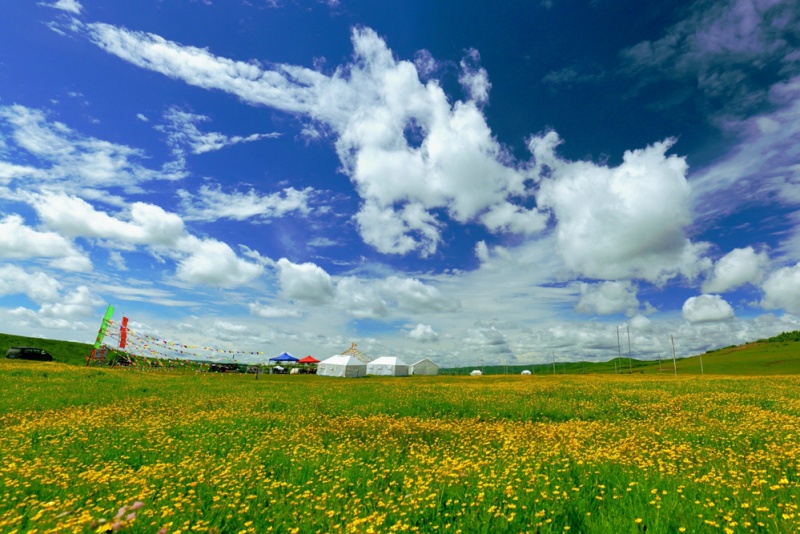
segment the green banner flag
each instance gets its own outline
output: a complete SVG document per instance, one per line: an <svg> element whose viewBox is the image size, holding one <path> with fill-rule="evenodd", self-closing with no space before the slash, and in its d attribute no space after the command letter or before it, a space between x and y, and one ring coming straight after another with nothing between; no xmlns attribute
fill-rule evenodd
<svg viewBox="0 0 800 534"><path fill-rule="evenodd" d="M96 341L94 345L94 349L98 349L101 345L103 340L110 320L114 312L114 309L112 305L109 305L103 319Z"/></svg>

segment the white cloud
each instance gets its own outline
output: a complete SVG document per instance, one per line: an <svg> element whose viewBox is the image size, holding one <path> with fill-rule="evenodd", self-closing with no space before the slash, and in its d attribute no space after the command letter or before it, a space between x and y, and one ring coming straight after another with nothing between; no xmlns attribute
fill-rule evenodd
<svg viewBox="0 0 800 534"><path fill-rule="evenodd" d="M130 221L125 221L97 210L83 199L65 194L45 193L31 196L33 205L42 221L49 227L63 234L75 237L101 238L136 244L152 245L175 246L179 238L185 234L184 224L179 216L167 212L159 206L141 202L132 203L128 215Z"/></svg>
<svg viewBox="0 0 800 534"><path fill-rule="evenodd" d="M50 265L56 268L73 271L89 271L93 268L88 257L68 240L54 232L41 232L24 225L23 219L17 215L10 215L0 221L0 258L15 259L52 258Z"/></svg>
<svg viewBox="0 0 800 534"><path fill-rule="evenodd" d="M407 337L416 341L424 343L429 342L437 341L440 335L433 329L431 325L423 324L420 323L407 333Z"/></svg>
<svg viewBox="0 0 800 534"><path fill-rule="evenodd" d="M362 280L356 277L346 277L339 280L336 285L336 305L355 318L378 318L387 316L389 312L389 305L383 293L383 288L380 282Z"/></svg>
<svg viewBox="0 0 800 534"><path fill-rule="evenodd" d="M284 257L277 261L278 277L283 295L289 299L316 305L330 302L335 292L331 277L324 269L313 263L295 264Z"/></svg>
<svg viewBox="0 0 800 534"><path fill-rule="evenodd" d="M47 185L51 189L57 187L65 191L74 191L90 187L121 187L127 190L135 189L142 182L153 180L174 180L184 177L183 168L176 168L174 162L167 163L161 170L147 169L138 163L137 159L144 159L144 154L136 149L81 135L60 122L50 121L43 112L18 105L0 106L0 123L4 122L10 128L13 143L38 161L36 167L22 167L0 161L0 180L13 184L15 179L35 178L35 182L24 184L28 188Z"/></svg>
<svg viewBox="0 0 800 534"><path fill-rule="evenodd" d="M479 66L480 62L480 53L475 49L468 49L466 56L460 61L461 71L459 78L459 82L472 101L480 104L488 102L489 94L491 87L487 71L483 68Z"/></svg>
<svg viewBox="0 0 800 534"><path fill-rule="evenodd" d="M630 281L608 281L593 284L579 283L580 293L580 298L575 307L576 312L587 314L607 315L617 313L633 314L639 307L639 302L636 295L637 290Z"/></svg>
<svg viewBox="0 0 800 534"><path fill-rule="evenodd" d="M412 313L439 312L453 312L461 309L461 304L456 300L445 296L435 286L427 285L418 279L390 276L383 285L384 292L394 299L402 309Z"/></svg>
<svg viewBox="0 0 800 534"><path fill-rule="evenodd" d="M293 318L302 316L302 312L296 308L277 307L275 306L263 305L260 303L257 302L249 304L249 309L251 314L262 318L286 318L290 317Z"/></svg>
<svg viewBox="0 0 800 534"><path fill-rule="evenodd" d="M99 305L103 304L103 300L92 294L87 286L80 286L57 302L42 305L39 311L40 316L55 318L63 318L72 319L93 316L95 307Z"/></svg>
<svg viewBox="0 0 800 534"><path fill-rule="evenodd" d="M766 309L783 309L791 313L800 313L800 262L792 267L784 267L770 274L763 284L764 297L761 302L760 305Z"/></svg>
<svg viewBox="0 0 800 534"><path fill-rule="evenodd" d="M165 113L166 125L156 128L166 133L168 142L180 157L187 148L192 154L201 154L222 149L233 145L261 140L262 139L280 137L279 133L274 132L270 133L254 134L246 136L229 136L216 132L201 132L197 125L202 122L211 121L209 117L182 111L174 106Z"/></svg>
<svg viewBox="0 0 800 534"><path fill-rule="evenodd" d="M718 295L709 295L705 294L695 297L691 297L685 301L682 310L682 314L684 318L691 323L701 323L730 320L734 318L734 311L728 302L727 302Z"/></svg>
<svg viewBox="0 0 800 534"><path fill-rule="evenodd" d="M696 2L686 18L669 28L663 37L654 41L643 41L620 53L624 63L623 72L634 76L639 87L665 79L690 80L699 91L687 91L671 96L680 100L705 96L707 104L718 105L721 101L726 113L741 114L757 108L764 102L765 94L761 89L765 71L774 66L780 66L796 48L793 43L795 29L800 23L800 15L793 0L726 0L717 2Z"/></svg>
<svg viewBox="0 0 800 534"><path fill-rule="evenodd" d="M505 149L494 139L477 104L488 94L489 82L484 70L470 67L462 79L468 85L471 99L450 104L438 82L422 83L414 63L395 60L383 40L371 29L355 29L352 38L356 58L329 77L317 71L289 65L278 65L267 71L253 64L214 56L205 49L182 46L155 35L130 31L100 23L81 26L97 45L131 63L204 88L224 90L249 103L305 115L336 135L336 149L345 172L350 176L364 202L356 218L364 241L383 252L401 254L416 250L426 255L435 251L442 236L434 211L445 210L455 222L483 221L491 230L534 232L544 225L536 209L506 206L513 198L526 195L527 174L515 167Z"/></svg>
<svg viewBox="0 0 800 534"><path fill-rule="evenodd" d="M138 119L143 122L149 122L149 121L148 117L141 113L137 113L136 115L137 119Z"/></svg>
<svg viewBox="0 0 800 534"><path fill-rule="evenodd" d="M232 287L247 284L262 274L264 270L262 265L246 261L238 257L231 247L225 243L212 239L200 239L193 236L186 236L181 238L176 248L187 255L178 262L176 274L179 279L195 284L205 284L222 287Z"/></svg>
<svg viewBox="0 0 800 534"><path fill-rule="evenodd" d="M197 195L192 195L183 189L178 192L181 199L181 206L186 220L195 220L209 222L225 218L240 221L253 217L264 219L281 217L292 212L296 212L302 215L306 215L311 211L308 205L313 189L309 188L298 190L292 187L285 188L282 193L275 193L268 195L262 195L251 189L246 193L235 191L231 193L225 193L221 189L202 185Z"/></svg>
<svg viewBox="0 0 800 534"><path fill-rule="evenodd" d="M81 4L76 0L58 0L53 4L40 3L39 5L50 7L78 15L80 15L83 8Z"/></svg>
<svg viewBox="0 0 800 534"><path fill-rule="evenodd" d="M758 284L763 276L763 272L767 265L769 260L766 252L756 253L752 246L735 249L717 261L710 278L703 283L702 288L703 293L723 293L737 288L747 283Z"/></svg>
<svg viewBox="0 0 800 534"><path fill-rule="evenodd" d="M666 140L640 150L626 151L620 166L612 168L587 162L569 162L559 159L553 152L558 138L549 134L531 139L530 148L545 173L548 167L551 175L542 182L538 198L540 206L552 209L557 221L556 232L559 252L572 270L584 276L608 280L638 278L659 283L679 274L692 278L710 262L700 258L707 245L693 243L686 237L684 229L692 222L689 203L690 187L686 180L687 165L684 158L665 154L674 141Z"/></svg>
<svg viewBox="0 0 800 534"><path fill-rule="evenodd" d="M39 304L47 302L52 302L58 300L61 285L57 280L41 272L30 273L19 267L11 265L0 265L0 296L8 295L23 294L27 295L30 299ZM0 236L2 232L0 229Z"/></svg>
<svg viewBox="0 0 800 534"><path fill-rule="evenodd" d="M777 109L767 114L758 115L744 120L731 120L724 124L726 130L738 137L739 142L723 157L695 173L692 179L694 209L701 219L716 219L741 207L741 199L772 205L776 202L786 205L800 205L800 167L797 163L800 159L800 75L786 82L774 85L770 91L770 103Z"/></svg>

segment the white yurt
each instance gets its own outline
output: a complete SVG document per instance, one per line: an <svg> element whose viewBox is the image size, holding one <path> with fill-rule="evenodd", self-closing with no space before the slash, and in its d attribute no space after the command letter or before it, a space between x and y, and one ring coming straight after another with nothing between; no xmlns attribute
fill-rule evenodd
<svg viewBox="0 0 800 534"><path fill-rule="evenodd" d="M391 376L409 376L409 365L397 357L384 356L376 359L368 363L366 367L366 372L368 375Z"/></svg>
<svg viewBox="0 0 800 534"><path fill-rule="evenodd" d="M521 373L521 375L531 375L531 371L529 370L523 370Z"/></svg>
<svg viewBox="0 0 800 534"><path fill-rule="evenodd" d="M474 370L470 372L471 377L472 376L479 376L483 374L482 371L478 370Z"/></svg>
<svg viewBox="0 0 800 534"><path fill-rule="evenodd" d="M317 376L323 376L346 377L362 377L366 375L366 365L358 359L353 356L345 355L336 355L320 362L317 367Z"/></svg>
<svg viewBox="0 0 800 534"><path fill-rule="evenodd" d="M439 366L427 358L426 358L411 365L409 369L409 374L414 375L426 375L431 376L439 374Z"/></svg>

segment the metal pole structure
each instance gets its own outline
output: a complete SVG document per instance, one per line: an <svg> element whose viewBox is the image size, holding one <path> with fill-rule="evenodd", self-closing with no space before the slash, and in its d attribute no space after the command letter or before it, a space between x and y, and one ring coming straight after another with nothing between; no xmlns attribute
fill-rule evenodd
<svg viewBox="0 0 800 534"><path fill-rule="evenodd" d="M675 355L674 337L671 335L672 348L673 356L673 361L675 376L677 376L676 356Z"/></svg>
<svg viewBox="0 0 800 534"><path fill-rule="evenodd" d="M626 325L627 329L628 342L629 348L629 369L631 375L632 373L632 362L631 353L630 334L629 325Z"/></svg>
<svg viewBox="0 0 800 534"><path fill-rule="evenodd" d="M701 374L702 375L704 376L703 362L702 358L702 354L700 354L699 357L700 358Z"/></svg>
<svg viewBox="0 0 800 534"><path fill-rule="evenodd" d="M619 331L619 327L617 327L618 348L618 361L621 367L621 349ZM617 362L615 362L615 373L617 373Z"/></svg>
<svg viewBox="0 0 800 534"><path fill-rule="evenodd" d="M555 356L554 352L553 351L552 355L552 359L553 369L554 377L556 374Z"/></svg>

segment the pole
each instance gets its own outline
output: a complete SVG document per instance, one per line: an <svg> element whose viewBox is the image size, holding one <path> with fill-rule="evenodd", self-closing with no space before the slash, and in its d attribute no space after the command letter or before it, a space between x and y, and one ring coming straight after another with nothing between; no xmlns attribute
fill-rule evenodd
<svg viewBox="0 0 800 534"><path fill-rule="evenodd" d="M556 375L556 374L555 355L553 351L552 357L553 371L554 375Z"/></svg>
<svg viewBox="0 0 800 534"><path fill-rule="evenodd" d="M674 338L671 334L672 349L673 355L673 361L675 376L677 376L677 370L675 353Z"/></svg>
<svg viewBox="0 0 800 534"><path fill-rule="evenodd" d="M700 358L701 374L702 375L704 376L703 362L702 358L702 354L700 354L699 357Z"/></svg>
<svg viewBox="0 0 800 534"><path fill-rule="evenodd" d="M621 366L621 349L619 331L619 327L617 327L618 348L618 361ZM615 362L615 373L617 373L617 362Z"/></svg>
<svg viewBox="0 0 800 534"><path fill-rule="evenodd" d="M626 325L627 329L628 342L629 348L629 369L631 375L632 373L632 362L631 353L630 334L629 325Z"/></svg>

